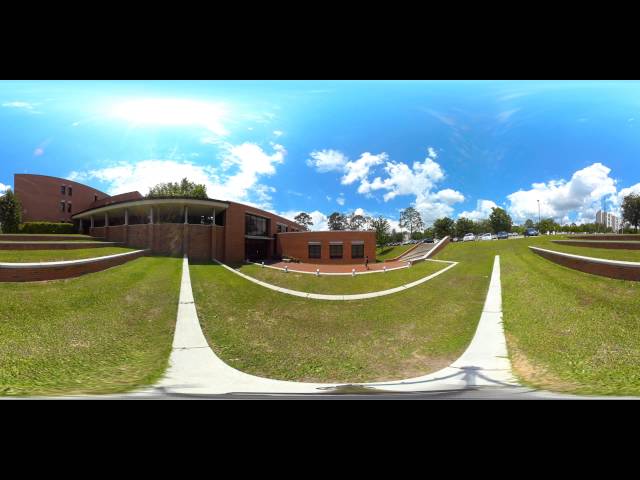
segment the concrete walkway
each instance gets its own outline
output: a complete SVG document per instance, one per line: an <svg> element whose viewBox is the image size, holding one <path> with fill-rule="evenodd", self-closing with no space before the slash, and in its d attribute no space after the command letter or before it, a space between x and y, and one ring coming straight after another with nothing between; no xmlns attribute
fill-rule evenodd
<svg viewBox="0 0 640 480"><path fill-rule="evenodd" d="M261 286L282 293L305 298L321 300L342 301L366 299L384 296L403 291L421 284L434 278L452 268L456 266L459 262L439 261L436 262L449 264L449 266L432 274L410 283L406 284L390 289L379 291L360 294L335 295L325 294L318 294L293 290L280 287L264 282L248 275L242 273L216 260L213 260L217 263L233 273Z"/></svg>
<svg viewBox="0 0 640 480"><path fill-rule="evenodd" d="M286 267L289 272L315 275L318 269L321 276L351 276L354 269L357 275L388 272L394 270L411 267L408 262L388 262L370 263L367 270L363 264L328 265L324 264L296 263L278 262L267 264L265 262L264 267L283 271ZM250 262L261 267L263 265L257 262Z"/></svg>
<svg viewBox="0 0 640 480"><path fill-rule="evenodd" d="M197 315L192 292L187 257L183 262L183 273L176 329L169 367L164 377L153 390L166 395L210 395L234 393L263 394L363 393L406 392L432 392L461 390L483 386L501 387L501 391L523 392L512 375L502 325L500 270L499 257L496 255L488 293L482 314L474 337L463 355L449 367L434 373L406 380L355 384L331 384L279 381L247 374L231 367L214 354L202 332ZM136 394L149 394L150 389Z"/></svg>

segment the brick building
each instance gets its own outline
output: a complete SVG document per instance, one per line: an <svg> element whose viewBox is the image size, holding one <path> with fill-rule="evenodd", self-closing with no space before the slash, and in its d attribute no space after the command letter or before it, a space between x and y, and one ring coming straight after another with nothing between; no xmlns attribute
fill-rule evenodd
<svg viewBox="0 0 640 480"><path fill-rule="evenodd" d="M79 231L137 248L150 248L153 253L163 255L188 255L191 260L206 260L217 259L226 263L239 263L247 259L256 261L278 259L286 255L304 262L336 264L364 263L365 256L371 262L375 261L375 232L349 231L307 232L297 223L261 209L235 202L210 199L167 198L147 199L138 192L131 192L115 196L111 196L90 187L63 179L39 175L15 174L15 193L23 204L23 221L72 221Z"/></svg>

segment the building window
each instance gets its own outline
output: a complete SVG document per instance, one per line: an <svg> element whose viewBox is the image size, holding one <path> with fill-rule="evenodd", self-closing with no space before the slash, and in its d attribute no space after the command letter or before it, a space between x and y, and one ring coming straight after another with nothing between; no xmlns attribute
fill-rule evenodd
<svg viewBox="0 0 640 480"><path fill-rule="evenodd" d="M277 224L277 232L280 233L283 231L283 226L281 224Z"/></svg>
<svg viewBox="0 0 640 480"><path fill-rule="evenodd" d="M72 187L68 187L68 195L71 196L72 196Z"/></svg>
<svg viewBox="0 0 640 480"><path fill-rule="evenodd" d="M364 244L352 244L351 247L351 256L353 259L360 258L364 258Z"/></svg>
<svg viewBox="0 0 640 480"><path fill-rule="evenodd" d="M70 213L71 213L72 208L72 204L70 203L68 203L67 206L67 212Z"/></svg>
<svg viewBox="0 0 640 480"><path fill-rule="evenodd" d="M309 244L308 247L308 254L309 258L321 258L321 244Z"/></svg>
<svg viewBox="0 0 640 480"><path fill-rule="evenodd" d="M65 201L61 201L60 204L60 210L61 212L65 212Z"/></svg>
<svg viewBox="0 0 640 480"><path fill-rule="evenodd" d="M97 202L98 198L98 196L94 194L94 202Z"/></svg>
<svg viewBox="0 0 640 480"><path fill-rule="evenodd" d="M66 187L65 186L61 186L60 189L60 193L63 195L65 195L66 191Z"/></svg>
<svg viewBox="0 0 640 480"><path fill-rule="evenodd" d="M268 219L249 214L245 214L245 234L251 236L268 236Z"/></svg>
<svg viewBox="0 0 640 480"><path fill-rule="evenodd" d="M341 244L330 244L330 257L331 259L335 259L342 258L343 256L343 245Z"/></svg>

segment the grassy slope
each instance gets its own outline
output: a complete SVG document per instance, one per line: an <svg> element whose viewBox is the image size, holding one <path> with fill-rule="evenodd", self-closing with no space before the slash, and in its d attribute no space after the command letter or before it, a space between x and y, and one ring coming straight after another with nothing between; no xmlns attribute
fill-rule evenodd
<svg viewBox="0 0 640 480"><path fill-rule="evenodd" d="M383 261L388 259L392 259L398 256L414 246L413 243L409 245L401 245L390 247L384 247L376 249L376 261Z"/></svg>
<svg viewBox="0 0 640 480"><path fill-rule="evenodd" d="M501 255L502 284L504 321L510 355L516 373L524 383L546 389L586 394L640 395L640 283L609 279L572 270L555 264L532 253L526 246L533 245L551 249L557 246L544 237L539 238L449 245L437 258L455 258L463 249L490 250Z"/></svg>
<svg viewBox="0 0 640 480"><path fill-rule="evenodd" d="M119 392L154 383L165 370L170 353L177 309L182 260L169 258L141 258L126 264L104 271L68 280L32 283L0 283L0 395L29 395Z"/></svg>
<svg viewBox="0 0 640 480"><path fill-rule="evenodd" d="M254 284L216 265L195 265L190 268L199 317L209 343L218 355L234 367L249 373L273 378L306 381L356 382L395 379L421 375L445 367L464 351L475 331L487 290L493 257L487 256L471 263L468 257L460 258L469 264L464 270L459 265L428 282L406 291L384 297L359 301L334 302L304 299L275 292Z"/></svg>
<svg viewBox="0 0 640 480"><path fill-rule="evenodd" d="M318 277L314 275L281 271L268 268L262 268L256 265L244 265L239 270L243 273L268 283L289 289L313 293L328 294L352 294L372 292L397 287L414 281L447 267L447 265L439 262L421 262L411 267L387 272L350 276L331 276L327 275Z"/></svg>
<svg viewBox="0 0 640 480"><path fill-rule="evenodd" d="M0 250L0 262L7 262L11 263L22 262L45 262L71 260L99 257L110 255L135 251L136 249L120 247L105 247L103 248L75 249L71 250Z"/></svg>

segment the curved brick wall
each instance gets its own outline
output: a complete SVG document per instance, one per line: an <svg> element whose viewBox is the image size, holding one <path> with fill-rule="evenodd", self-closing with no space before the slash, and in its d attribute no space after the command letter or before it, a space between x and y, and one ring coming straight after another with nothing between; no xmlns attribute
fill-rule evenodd
<svg viewBox="0 0 640 480"><path fill-rule="evenodd" d="M50 235L28 234L0 234L0 242L5 241L25 241L29 242L36 241L62 241L81 240L92 241L96 238L84 237L80 237L77 235Z"/></svg>
<svg viewBox="0 0 640 480"><path fill-rule="evenodd" d="M634 262L626 262L586 257L552 251L530 246L529 248L535 253L551 261L560 265L587 273L603 276L616 279L640 281L640 263Z"/></svg>
<svg viewBox="0 0 640 480"><path fill-rule="evenodd" d="M572 238L582 240L607 240L630 241L640 241L640 234L594 234L590 235L572 235Z"/></svg>
<svg viewBox="0 0 640 480"><path fill-rule="evenodd" d="M64 279L104 270L111 267L123 264L145 255L147 253L146 249L134 252L94 259L89 259L65 262L49 262L49 264L29 264L34 266L26 266L27 264L16 264L0 263L0 282L25 282Z"/></svg>
<svg viewBox="0 0 640 480"><path fill-rule="evenodd" d="M613 249L636 250L640 250L640 241L627 241L587 240L554 240L551 242L563 245L596 248Z"/></svg>
<svg viewBox="0 0 640 480"><path fill-rule="evenodd" d="M122 243L108 242L92 242L70 241L68 242L0 242L0 250L67 250L93 248L100 248L118 246L122 246Z"/></svg>

